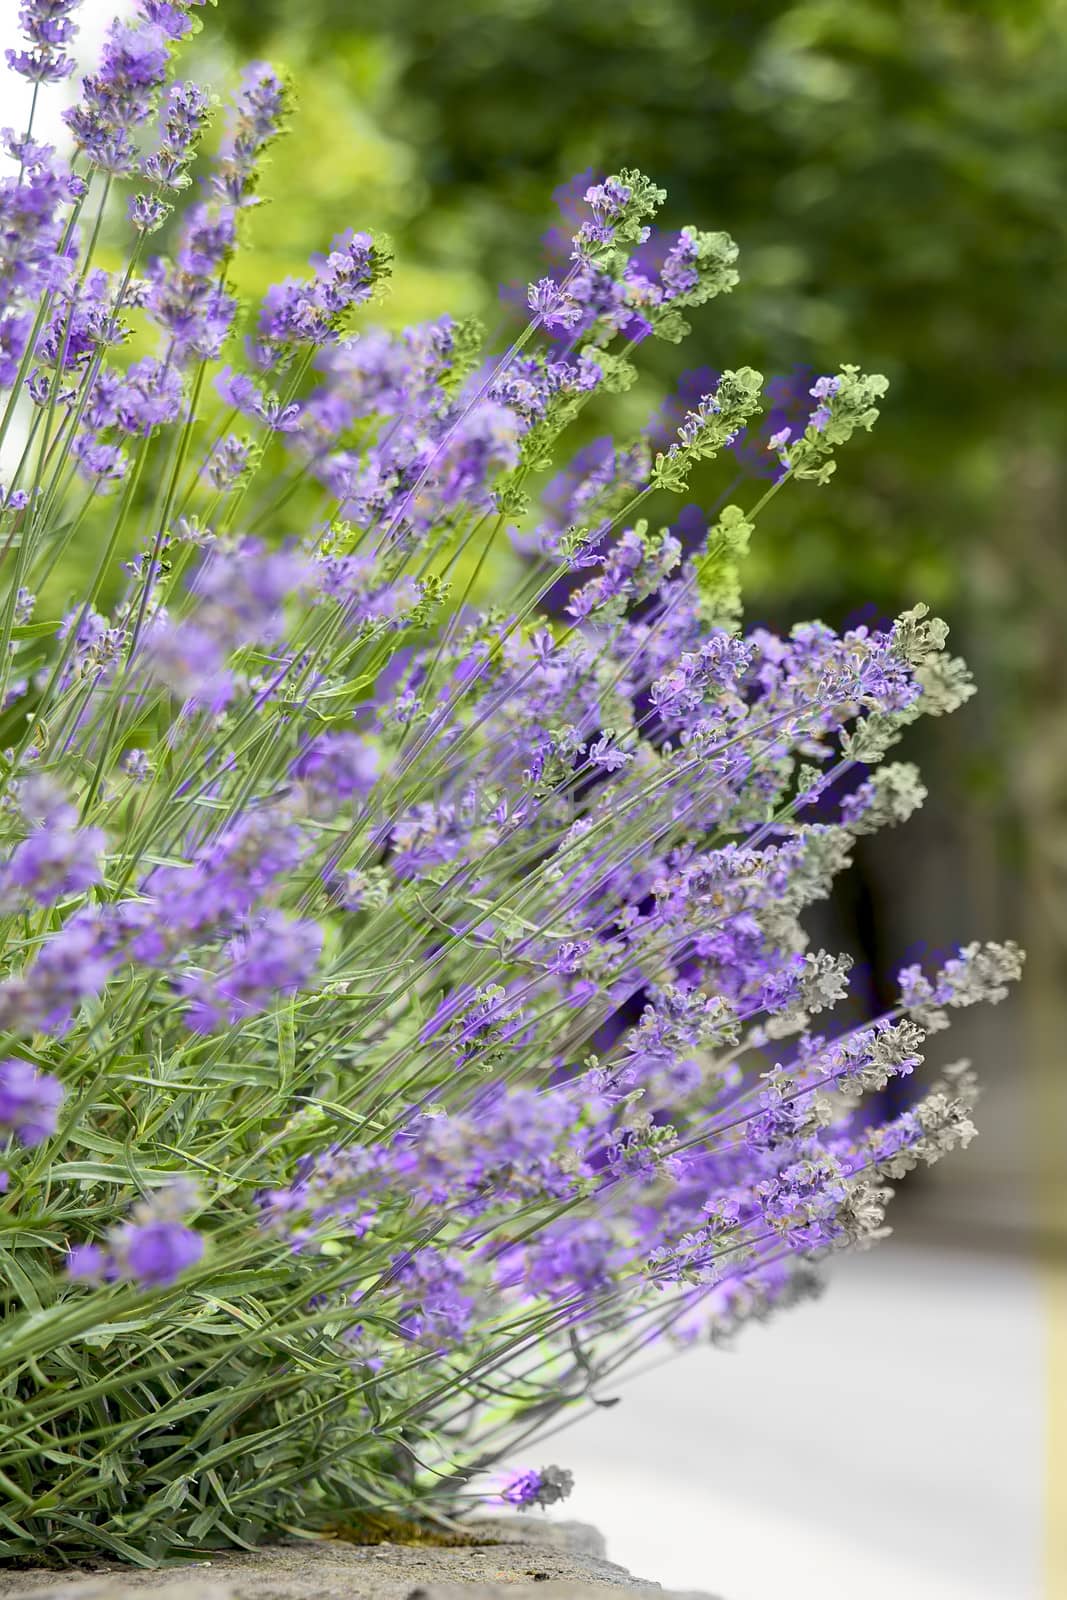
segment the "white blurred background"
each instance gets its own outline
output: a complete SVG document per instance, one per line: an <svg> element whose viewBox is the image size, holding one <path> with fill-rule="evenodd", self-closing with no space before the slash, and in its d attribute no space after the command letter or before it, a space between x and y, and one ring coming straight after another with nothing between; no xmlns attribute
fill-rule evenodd
<svg viewBox="0 0 1067 1600"><path fill-rule="evenodd" d="M864 1257L835 1264L830 1291L820 1300L747 1332L732 1350L698 1350L620 1388L624 1403L589 1417L545 1447L545 1458L575 1471L577 1490L559 1514L593 1522L605 1533L610 1557L665 1586L700 1588L730 1600L1059 1600L1042 1574L1047 1408L1048 1276L1021 1246L1027 1206L1017 1175L1026 1170L1025 1131L1012 1116L1010 1091L985 1108L982 1125L992 1129L964 1187L939 1187L901 1209L896 1236ZM79 61L91 63L112 15L131 9L112 0L86 0L80 12ZM1011 1226L995 1251L980 1252L960 1218L985 1196L985 1223L1010 1211ZM60 110L77 92L78 77L41 97L36 136L64 142ZM3 72L0 124L24 127L30 87ZM18 41L18 0L0 0L0 50Z"/></svg>
<svg viewBox="0 0 1067 1600"><path fill-rule="evenodd" d="M624 1403L593 1415L548 1444L543 1454L576 1473L576 1490L561 1512L593 1523L607 1535L609 1557L667 1586L701 1588L728 1600L1041 1600L1060 1600L1042 1578L1046 1384L1042 1285L1035 1267L1010 1256L993 1257L911 1243L904 1230L868 1254L836 1263L824 1297L746 1331L732 1348L696 1350L618 1390Z"/></svg>

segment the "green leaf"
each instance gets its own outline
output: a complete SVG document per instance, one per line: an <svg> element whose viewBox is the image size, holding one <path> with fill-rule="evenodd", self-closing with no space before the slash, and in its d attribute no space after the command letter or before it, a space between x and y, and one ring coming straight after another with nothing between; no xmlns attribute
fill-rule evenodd
<svg viewBox="0 0 1067 1600"><path fill-rule="evenodd" d="M60 622L37 622L14 626L11 630L11 637L16 640L43 637L55 633L60 626Z"/></svg>
<svg viewBox="0 0 1067 1600"><path fill-rule="evenodd" d="M50 1169L50 1177L77 1183L102 1182L124 1187L131 1187L130 1175L124 1171L117 1171L115 1167L104 1163L83 1161L54 1163ZM181 1174L178 1168L165 1169L143 1168L137 1167L136 1172L137 1182L149 1187L156 1187L171 1184Z"/></svg>

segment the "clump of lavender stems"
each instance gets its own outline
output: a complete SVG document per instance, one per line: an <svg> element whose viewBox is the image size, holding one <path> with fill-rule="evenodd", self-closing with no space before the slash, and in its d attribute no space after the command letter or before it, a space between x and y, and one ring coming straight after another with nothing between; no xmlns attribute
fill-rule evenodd
<svg viewBox="0 0 1067 1600"><path fill-rule="evenodd" d="M1022 965L1015 945L967 945L927 971L909 966L885 1014L836 1030L824 1017L848 992L848 960L811 947L803 923L865 832L905 821L924 796L913 766L885 758L914 719L955 710L972 686L923 605L882 628L743 629L736 572L752 532L786 484L825 484L852 436L875 422L886 381L849 365L816 380L808 424L770 439L781 471L759 498L720 510L695 556L647 520L759 421L764 380L749 367L723 373L662 450L644 435L546 481L567 426L598 396L628 388L642 340L685 336L685 312L733 288L737 250L726 234L681 230L656 273L637 260L664 194L636 171L593 185L566 272L530 286L530 321L502 356L450 316L397 333L375 329L365 310L387 283L389 251L367 231L352 231L251 309L239 306L229 269L257 200L262 156L289 119L289 86L264 62L248 67L214 132L210 94L175 77L176 49L195 23L192 0L145 0L113 27L66 120L75 145L69 165L28 130L7 140L18 170L0 181L0 385L13 469L0 490L1 749L0 1230L4 1301L0 1333L0 1555L105 1553L144 1564L327 1525L371 1508L452 1517L477 1498L476 1479L582 1413L602 1380L651 1346L714 1337L809 1293L822 1258L881 1237L890 1181L971 1138L975 1081L966 1063L943 1066L890 1122L872 1121L862 1097L918 1071L953 1008L1001 999ZM26 0L10 66L39 89L68 76L76 0ZM494 547L510 535L531 555L521 589L475 607ZM527 1467L503 1479L503 1504L548 1505L571 1487L566 1469ZM95 258L102 229L126 228L127 266L109 272ZM565 583L563 619L539 609Z"/></svg>

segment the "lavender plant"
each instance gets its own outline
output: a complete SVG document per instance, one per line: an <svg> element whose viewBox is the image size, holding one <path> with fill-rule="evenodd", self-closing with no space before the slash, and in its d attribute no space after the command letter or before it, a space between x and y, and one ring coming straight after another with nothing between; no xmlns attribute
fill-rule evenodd
<svg viewBox="0 0 1067 1600"><path fill-rule="evenodd" d="M564 431L593 396L626 388L641 339L683 337L686 311L733 288L737 250L727 235L684 228L654 272L635 259L664 194L636 171L591 187L566 276L531 286L529 324L503 355L485 356L479 328L447 317L397 334L351 326L390 271L384 243L356 231L256 306L239 306L229 278L268 145L285 127L290 91L268 65L248 67L193 200L173 218L216 107L209 93L172 75L173 48L195 26L190 0L139 0L132 22L116 22L67 119L76 151L69 167L28 131L4 139L18 170L0 183L0 366L13 468L2 494L2 913L0 1555L108 1553L143 1564L325 1525L371 1508L447 1517L470 1503L472 1480L598 1401L600 1383L656 1341L692 1342L807 1293L820 1257L882 1235L888 1181L970 1139L974 1077L956 1063L889 1123L871 1121L861 1096L915 1070L951 1008L1000 999L1022 963L1014 945L967 946L932 973L907 968L893 1009L858 1026L814 1031L848 987L848 959L811 948L802 923L865 832L904 821L924 795L913 767L883 758L915 718L954 710L972 685L922 605L882 629L741 631L737 568L755 524L787 482L825 484L841 448L875 421L886 382L849 366L817 380L807 427L771 440L781 471L752 505L726 505L694 558L637 513L725 450L761 411L761 374L728 370L661 452L643 436L553 481L549 517L537 493ZM25 49L8 64L39 87L67 76L77 0L24 0ZM513 527L537 553L521 591L477 615L470 596L494 542ZM549 1504L570 1487L562 1469L530 1467L499 1488L509 1505ZM119 272L97 265L99 237L122 194L131 248ZM540 602L566 578L566 618L544 621Z"/></svg>

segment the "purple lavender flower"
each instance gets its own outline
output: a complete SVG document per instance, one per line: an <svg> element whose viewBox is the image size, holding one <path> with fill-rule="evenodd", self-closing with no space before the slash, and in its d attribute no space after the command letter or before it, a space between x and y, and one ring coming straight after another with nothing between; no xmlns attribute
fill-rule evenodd
<svg viewBox="0 0 1067 1600"><path fill-rule="evenodd" d="M5 50L8 68L33 82L44 84L62 81L74 70L75 60L64 52L79 30L71 15L79 6L81 0L23 0L19 13L20 30L32 48L28 51Z"/></svg>
<svg viewBox="0 0 1067 1600"><path fill-rule="evenodd" d="M83 431L76 436L71 445L71 453L79 465L83 477L98 487L119 482L125 477L129 464L129 457L119 444L101 441L93 432Z"/></svg>
<svg viewBox="0 0 1067 1600"><path fill-rule="evenodd" d="M500 1490L499 1497L502 1502L520 1511L524 1511L535 1505L543 1508L568 1498L572 1491L574 1481L572 1473L557 1466L549 1466L544 1468L519 1470L510 1475Z"/></svg>
<svg viewBox="0 0 1067 1600"><path fill-rule="evenodd" d="M324 345L335 340L347 313L370 298L373 288L388 269L388 259L368 233L349 232L335 240L329 254L318 262L313 278L305 282L290 279L268 290L260 317L261 365L268 366L276 362L282 352L301 344Z"/></svg>
<svg viewBox="0 0 1067 1600"><path fill-rule="evenodd" d="M228 260L234 249L236 240L236 212L231 208L214 209L202 204L191 208L185 213L177 259L179 267L191 276L201 278L216 274Z"/></svg>
<svg viewBox="0 0 1067 1600"><path fill-rule="evenodd" d="M63 1087L54 1076L40 1072L30 1063L14 1057L0 1062L0 1129L14 1136L23 1146L32 1147L42 1142L56 1131L59 1110L64 1097Z"/></svg>
<svg viewBox="0 0 1067 1600"><path fill-rule="evenodd" d="M196 576L195 589L203 617L206 613L236 641L272 638L280 624L283 605L309 583L310 571L307 559L293 550L269 549L259 540L245 537L230 551L218 551L209 556Z"/></svg>
<svg viewBox="0 0 1067 1600"><path fill-rule="evenodd" d="M169 1287L185 1272L201 1260L204 1252L204 1240L200 1234L176 1221L162 1220L126 1227L123 1242L124 1274L146 1288Z"/></svg>
<svg viewBox="0 0 1067 1600"><path fill-rule="evenodd" d="M573 239L572 259L581 266L602 271L609 279L626 262L626 247L645 243L650 233L648 222L665 199L665 193L636 170L621 172L587 188L583 197L592 214L582 223Z"/></svg>
<svg viewBox="0 0 1067 1600"><path fill-rule="evenodd" d="M248 478L256 459L256 447L250 439L230 434L217 441L204 467L204 475L214 488L221 493L228 493Z"/></svg>
<svg viewBox="0 0 1067 1600"><path fill-rule="evenodd" d="M316 739L304 750L293 764L292 775L301 781L313 813L320 816L333 814L348 802L368 794L377 780L382 765L379 751L358 734L350 732L327 732Z"/></svg>
<svg viewBox="0 0 1067 1600"><path fill-rule="evenodd" d="M78 146L94 164L116 175L134 172L138 156L130 131L149 119L164 81L169 58L167 33L154 22L146 21L129 24L118 20L111 24L101 55L99 71L83 79L81 101L63 114Z"/></svg>
<svg viewBox="0 0 1067 1600"><path fill-rule="evenodd" d="M292 551L267 549L260 541L248 537L229 550L211 550L196 576L197 610L187 619L176 621L161 617L154 620L145 637L144 660L148 673L183 698L204 707L223 707L232 695L233 681L226 664L230 654L251 643L276 639L282 628L284 603L309 584L313 573L307 559Z"/></svg>
<svg viewBox="0 0 1067 1600"><path fill-rule="evenodd" d="M124 753L120 765L123 770L134 784L141 784L147 782L153 770L149 754L144 748L134 747Z"/></svg>
<svg viewBox="0 0 1067 1600"><path fill-rule="evenodd" d="M0 1025L5 1031L22 1033L51 1032L62 1035L69 1027L82 1002L101 993L118 962L115 934L109 922L95 906L76 911L40 948L35 960L24 973L6 978L0 985Z"/></svg>
<svg viewBox="0 0 1067 1600"><path fill-rule="evenodd" d="M103 1249L96 1245L85 1244L72 1247L68 1252L66 1264L67 1275L75 1282L96 1283L104 1281L108 1273L108 1258Z"/></svg>
<svg viewBox="0 0 1067 1600"><path fill-rule="evenodd" d="M271 432L288 433L297 430L301 413L300 406L295 403L284 404L275 396L261 390L246 374L236 373L227 368L216 377L216 386L223 400L247 416L258 418Z"/></svg>
<svg viewBox="0 0 1067 1600"><path fill-rule="evenodd" d="M925 1022L925 1008L966 1007L976 1003L998 1003L1008 996L1007 984L1018 981L1022 974L1024 954L1013 941L983 944L973 942L963 947L943 965L932 982L924 977L919 966L908 967L899 974L903 1002Z"/></svg>
<svg viewBox="0 0 1067 1600"><path fill-rule="evenodd" d="M574 328L583 316L583 308L576 302L570 299L565 290L551 279L546 277L531 285L528 291L528 305L538 319L550 330L568 330Z"/></svg>
<svg viewBox="0 0 1067 1600"><path fill-rule="evenodd" d="M174 83L168 91L160 117L160 139L158 149L142 159L140 167L141 174L156 185L178 191L184 189L189 183L187 167L194 156L210 116L211 101L207 93L194 83Z"/></svg>
<svg viewBox="0 0 1067 1600"><path fill-rule="evenodd" d="M490 1062L514 1044L523 1029L524 1013L521 1003L510 999L504 986L491 985L474 992L461 987L440 1007L423 1030L423 1038L430 1038L447 1028L452 1048L460 1064L480 1058Z"/></svg>
<svg viewBox="0 0 1067 1600"><path fill-rule="evenodd" d="M221 710L230 700L234 691L233 678L226 666L225 640L190 619L178 624L160 616L151 622L145 633L143 657L149 675L174 693L181 701L216 711Z"/></svg>
<svg viewBox="0 0 1067 1600"><path fill-rule="evenodd" d="M592 212L592 218L583 224L575 240L576 251L584 247L609 245L614 237L614 224L620 220L632 198L632 189L619 178L611 177L601 184L593 185L586 190L583 198Z"/></svg>
<svg viewBox="0 0 1067 1600"><path fill-rule="evenodd" d="M668 253L661 272L661 281L665 298L669 300L691 293L699 283L699 274L697 270L698 252L695 230L687 230L680 234Z"/></svg>
<svg viewBox="0 0 1067 1600"><path fill-rule="evenodd" d="M182 1220L198 1199L195 1186L187 1179L176 1179L137 1205L130 1220L110 1230L105 1244L82 1244L69 1249L66 1272L72 1280L89 1284L125 1280L147 1289L169 1287L204 1257L205 1237Z"/></svg>
<svg viewBox="0 0 1067 1600"><path fill-rule="evenodd" d="M20 314L5 308L4 313L0 314L0 389L11 387L17 376L21 358L25 350L33 319L26 313Z"/></svg>
<svg viewBox="0 0 1067 1600"><path fill-rule="evenodd" d="M576 1293L585 1298L592 1298L610 1289L613 1271L618 1267L621 1252L611 1227L596 1218L565 1219L546 1226L526 1250L520 1264L505 1256L499 1272L499 1281L504 1285L518 1283L530 1295L551 1297Z"/></svg>
<svg viewBox="0 0 1067 1600"><path fill-rule="evenodd" d="M155 197L139 194L132 197L128 203L128 215L133 226L139 233L146 234L158 231L170 214L171 208Z"/></svg>
<svg viewBox="0 0 1067 1600"><path fill-rule="evenodd" d="M150 264L146 305L149 315L168 332L174 353L181 362L195 355L207 360L219 355L236 316L236 302L219 281L236 241L236 205L214 198L210 203L191 206L183 216L176 259L172 266L158 259ZM159 155L147 158L144 169L158 181L181 187L186 180L184 169L193 151L206 110L194 85L178 85L172 94L164 120Z"/></svg>
<svg viewBox="0 0 1067 1600"><path fill-rule="evenodd" d="M169 334L176 356L183 362L192 356L211 360L219 355L230 333L236 313L236 300L212 279L205 257L205 270L199 273L179 268L170 271L161 260L150 264L148 275L149 290L146 306L149 316ZM231 236L229 223L212 228L213 249L221 249L220 240Z"/></svg>
<svg viewBox="0 0 1067 1600"><path fill-rule="evenodd" d="M479 507L486 503L486 491L493 472L512 468L518 463L520 426L515 412L510 408L485 400L472 409L455 430L434 469L434 490L428 494L426 512L416 508L421 518L436 503L445 509L454 507L464 500Z"/></svg>
<svg viewBox="0 0 1067 1600"><path fill-rule="evenodd" d="M36 354L44 365L75 371L85 367L99 350L123 343L128 331L116 314L109 275L101 270L94 270L75 288L61 287L56 294L54 308L36 347ZM110 373L99 375L103 381L94 386L94 400L114 378ZM92 426L98 427L106 425L95 413L86 417Z"/></svg>
<svg viewBox="0 0 1067 1600"><path fill-rule="evenodd" d="M240 92L233 107L226 136L210 181L214 194L227 205L238 208L256 204L255 192L262 154L283 130L289 106L290 92L286 84L266 62L253 62L245 69Z"/></svg>
<svg viewBox="0 0 1067 1600"><path fill-rule="evenodd" d="M323 944L323 931L317 923L292 919L277 911L266 911L245 931L235 936L223 949L221 972L192 975L182 980L181 990L189 1001L188 1026L199 1032L211 1032L227 1020L232 1024L269 1009L277 1001L297 992L307 984L317 964Z"/></svg>
<svg viewBox="0 0 1067 1600"><path fill-rule="evenodd" d="M188 12L188 6L205 4L207 0L137 0L137 9L148 22L161 29L168 38L175 41L183 39L190 31L193 24Z"/></svg>
<svg viewBox="0 0 1067 1600"><path fill-rule="evenodd" d="M78 811L54 791L50 792L39 785L23 796L23 808L33 819L34 825L28 835L16 847L6 862L0 863L0 905L10 909L34 903L48 907L67 896L82 894L102 877L100 857L105 845L104 835L100 829L78 827Z"/></svg>
<svg viewBox="0 0 1067 1600"><path fill-rule="evenodd" d="M145 357L129 368L116 400L116 424L122 431L135 435L147 435L156 428L175 420L180 413L183 399L182 374L153 357Z"/></svg>
<svg viewBox="0 0 1067 1600"><path fill-rule="evenodd" d="M207 840L186 864L156 867L140 884L140 899L122 902L117 908L118 920L131 954L139 961L163 967L179 952L214 936L228 935L294 871L306 850L306 840L292 819L277 810L265 808L244 813Z"/></svg>
<svg viewBox="0 0 1067 1600"><path fill-rule="evenodd" d="M809 427L817 432L822 432L831 420L833 413L829 402L839 391L841 384L841 376L821 376L811 387L808 393L820 402L811 412L808 423Z"/></svg>
<svg viewBox="0 0 1067 1600"><path fill-rule="evenodd" d="M474 1301L467 1291L467 1274L462 1263L454 1256L432 1247L426 1247L398 1259L394 1264L396 1280L406 1300L400 1311L399 1324L405 1339L445 1346L459 1344L468 1332L473 1321Z"/></svg>
<svg viewBox="0 0 1067 1600"><path fill-rule="evenodd" d="M85 189L79 180L74 179L48 146L36 146L24 152L26 160L21 182L13 175L0 178L0 235L4 242L0 255L0 305L6 326L5 339L8 348L21 354L25 340L18 335L24 325L17 319L20 300L33 301L45 293L60 288L69 278L72 262L57 253L62 234L62 209ZM9 152L22 148L8 141Z"/></svg>
<svg viewBox="0 0 1067 1600"><path fill-rule="evenodd" d="M6 490L0 484L0 509L9 512L17 512L26 508L30 500L29 492L22 490Z"/></svg>

